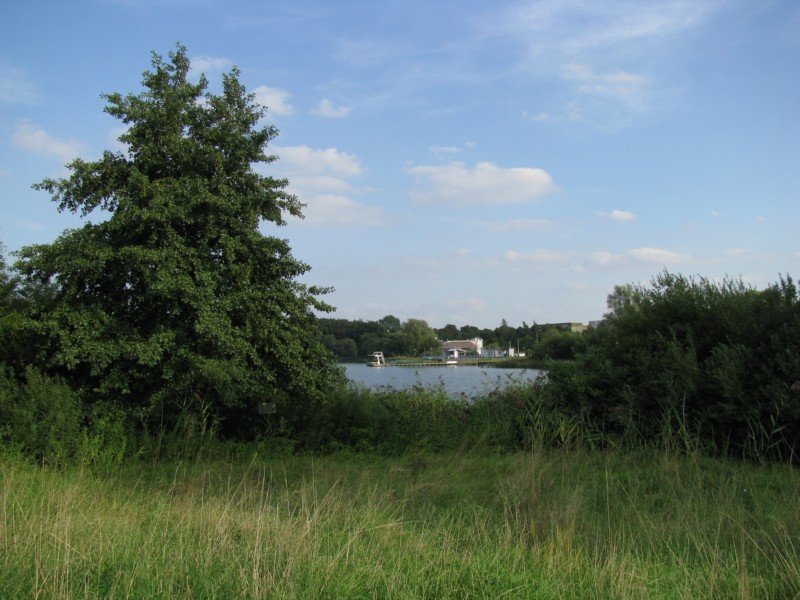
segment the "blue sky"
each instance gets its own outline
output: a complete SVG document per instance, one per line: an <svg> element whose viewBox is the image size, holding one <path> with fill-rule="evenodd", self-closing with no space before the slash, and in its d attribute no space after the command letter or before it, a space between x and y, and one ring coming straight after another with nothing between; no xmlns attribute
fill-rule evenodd
<svg viewBox="0 0 800 600"><path fill-rule="evenodd" d="M312 265L307 282L336 287L328 298L342 318L419 317L438 327L448 323L495 327L504 317L511 324L599 319L615 283L645 282L662 269L711 277L736 276L759 288L777 280L780 273L798 274L800 244L800 3L793 0L623 1L552 0L476 1L227 2L220 0L110 0L97 2L7 2L0 23L0 238L10 252L30 243L49 242L80 219L57 211L47 194L29 188L44 177L66 175L64 164L74 157L94 158L105 149L118 149L119 123L103 113L102 92L137 92L152 51L165 55L181 41L195 64L217 86L222 72L237 64L246 87L269 107L268 119L281 130L271 149L281 158L263 172L290 178L292 190L306 203L306 219L263 231L289 239L296 256Z"/></svg>

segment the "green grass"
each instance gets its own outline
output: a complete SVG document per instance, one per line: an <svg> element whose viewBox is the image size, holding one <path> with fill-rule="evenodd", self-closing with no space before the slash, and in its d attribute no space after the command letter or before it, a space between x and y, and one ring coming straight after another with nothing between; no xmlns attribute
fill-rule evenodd
<svg viewBox="0 0 800 600"><path fill-rule="evenodd" d="M392 459L369 454L341 454L325 457L298 456L125 465L112 472L36 467L15 458L0 458L0 597L103 598L107 597L282 598L792 598L800 595L800 474L787 465L758 466L651 451L638 453L541 451L511 455L469 454L410 454Z"/></svg>

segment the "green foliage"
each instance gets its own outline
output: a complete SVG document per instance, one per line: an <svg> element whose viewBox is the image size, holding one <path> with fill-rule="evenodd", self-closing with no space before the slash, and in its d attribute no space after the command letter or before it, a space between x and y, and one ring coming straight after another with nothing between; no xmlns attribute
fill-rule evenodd
<svg viewBox="0 0 800 600"><path fill-rule="evenodd" d="M117 466L130 456L133 438L126 415L119 406L110 402L102 402L86 407L79 396L65 382L50 378L29 366L21 378L17 378L10 369L4 368L0 374L0 441L4 447L38 463L52 465L83 464L106 469Z"/></svg>
<svg viewBox="0 0 800 600"><path fill-rule="evenodd" d="M276 160L264 150L277 133L273 126L260 126L264 111L240 83L238 69L224 75L220 95L209 93L204 76L195 84L188 79L190 65L184 48L179 46L166 62L156 54L142 80L143 91L135 95L108 94L106 111L128 127L119 139L129 147L125 153L105 151L99 161L74 160L69 166L72 176L59 180L47 179L34 187L49 192L60 208L85 215L102 208L110 217L62 234L54 243L23 248L18 268L31 285L56 284L54 296L38 306L28 329L42 340L37 362L50 372L62 375L90 401L109 398L167 428L175 427L184 411L210 407L228 435L252 436L258 428L255 405L266 396L292 403L284 411L297 416L320 400L329 383L340 376L329 352L321 344L313 309L329 309L316 297L326 291L296 281L309 267L292 256L287 241L260 233L263 221L282 226L285 213L300 216L301 203L285 191L286 181L262 175L255 167Z"/></svg>
<svg viewBox="0 0 800 600"><path fill-rule="evenodd" d="M66 384L52 380L31 368L25 372L24 382L19 382L7 368L0 373L0 437L4 444L41 463L60 464L74 460L81 446L82 407L79 398Z"/></svg>
<svg viewBox="0 0 800 600"><path fill-rule="evenodd" d="M537 343L533 345L529 351L532 357L540 359L549 358L560 360L573 360L578 354L586 349L586 337L581 333L569 331L564 331L554 328L548 328L542 332Z"/></svg>
<svg viewBox="0 0 800 600"><path fill-rule="evenodd" d="M618 286L610 297L607 325L589 334L587 348L573 365L553 365L548 376L550 393L563 406L569 407L609 434L634 434L641 439L653 438L667 429L682 431L693 447L716 451L730 451L752 457L796 458L800 443L800 371L800 297L790 276L760 292L746 286L739 280L727 279L720 283L663 272L647 286Z"/></svg>
<svg viewBox="0 0 800 600"><path fill-rule="evenodd" d="M402 322L392 315L388 315L377 321L370 321L323 318L319 320L322 333L322 343L340 358L349 358L369 356L372 352L381 351L388 355L418 355L431 350L438 354L439 344L435 331L423 320L412 319Z"/></svg>

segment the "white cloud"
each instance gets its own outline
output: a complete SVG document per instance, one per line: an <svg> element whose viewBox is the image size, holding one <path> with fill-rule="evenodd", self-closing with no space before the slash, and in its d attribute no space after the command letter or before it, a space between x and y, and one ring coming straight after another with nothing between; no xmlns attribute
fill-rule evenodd
<svg viewBox="0 0 800 600"><path fill-rule="evenodd" d="M21 71L8 65L0 64L0 103L4 103L33 104L38 100L38 96L32 83L30 83L26 75Z"/></svg>
<svg viewBox="0 0 800 600"><path fill-rule="evenodd" d="M312 115L335 118L340 118L345 116L351 112L352 108L344 105L336 106L327 98L321 100L318 106L311 111Z"/></svg>
<svg viewBox="0 0 800 600"><path fill-rule="evenodd" d="M228 69L233 66L233 62L230 59L222 57L211 57L202 55L191 58L190 77L198 77L202 73L209 74L209 73L222 71Z"/></svg>
<svg viewBox="0 0 800 600"><path fill-rule="evenodd" d="M266 107L277 115L286 116L294 114L294 107L288 101L292 94L286 90L279 88L272 88L262 85L253 90L256 102L261 105Z"/></svg>
<svg viewBox="0 0 800 600"><path fill-rule="evenodd" d="M371 226L381 226L387 223L386 213L380 208L355 201L346 196L330 194L319 194L304 200L307 204L303 212L310 224L317 225L348 225Z"/></svg>
<svg viewBox="0 0 800 600"><path fill-rule="evenodd" d="M295 195L307 206L302 210L305 217L304 224L316 226L332 226L353 225L374 227L387 224L389 219L384 209L354 200L351 196L360 192L351 180L362 173L363 169L357 157L334 148L314 149L307 146L288 146L272 148L281 159L269 167L290 180L288 190Z"/></svg>
<svg viewBox="0 0 800 600"><path fill-rule="evenodd" d="M411 193L412 198L419 203L456 205L457 206L531 202L559 190L548 173L539 168L503 168L489 162L482 162L470 169L458 161L443 166L417 166L406 169L414 178L419 188Z"/></svg>
<svg viewBox="0 0 800 600"><path fill-rule="evenodd" d="M612 266L653 265L664 266L689 263L693 260L691 256L662 249L647 247L632 249L616 254L606 251L599 251L590 256L590 260L596 265L601 267Z"/></svg>
<svg viewBox="0 0 800 600"><path fill-rule="evenodd" d="M17 147L36 154L57 158L64 163L70 162L84 152L84 146L75 140L59 140L50 134L27 121L23 121L18 124L11 142Z"/></svg>
<svg viewBox="0 0 800 600"><path fill-rule="evenodd" d="M763 216L757 216L755 220L758 222L762 222L766 221L766 218Z"/></svg>
<svg viewBox="0 0 800 600"><path fill-rule="evenodd" d="M710 212L710 216L717 218L722 216L721 213L715 210Z"/></svg>
<svg viewBox="0 0 800 600"><path fill-rule="evenodd" d="M278 154L284 167L292 171L299 171L304 174L329 174L341 177L347 177L360 174L362 170L359 160L353 155L341 151L333 147L322 149L313 149L307 146L295 146L273 147L274 151Z"/></svg>
<svg viewBox="0 0 800 600"><path fill-rule="evenodd" d="M636 219L636 215L631 212L627 211L619 210L614 210L609 213L599 213L600 216L609 218L614 220L627 222L632 221Z"/></svg>
<svg viewBox="0 0 800 600"><path fill-rule="evenodd" d="M11 170L2 168L1 170L0 168L0 180L9 179L12 177L12 172Z"/></svg>

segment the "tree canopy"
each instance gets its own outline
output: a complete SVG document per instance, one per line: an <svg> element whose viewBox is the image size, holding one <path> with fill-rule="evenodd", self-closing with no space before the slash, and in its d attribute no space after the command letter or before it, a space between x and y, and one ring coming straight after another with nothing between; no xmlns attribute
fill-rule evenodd
<svg viewBox="0 0 800 600"><path fill-rule="evenodd" d="M260 233L263 220L282 226L286 214L301 216L301 202L286 191L287 181L260 174L253 166L276 160L265 151L278 130L261 122L266 112L242 86L236 67L222 77L222 93L210 93L205 75L193 84L186 49L180 45L165 59L154 53L138 94L107 93L105 111L128 126L120 138L128 152L106 152L96 161L73 160L67 179L46 179L33 187L49 192L60 209L86 215L101 208L109 217L66 232L52 243L27 247L20 252L19 270L29 282L55 285L54 297L40 309L32 325L43 341L40 360L50 370L65 376L83 392L111 397L153 415L201 405L241 421L263 399L313 400L338 372L330 354L321 344L313 309L330 310L318 297L326 291L297 281L310 267L292 256L288 241Z"/></svg>

